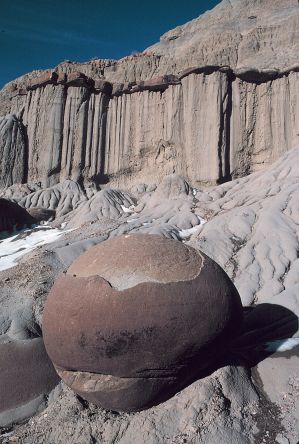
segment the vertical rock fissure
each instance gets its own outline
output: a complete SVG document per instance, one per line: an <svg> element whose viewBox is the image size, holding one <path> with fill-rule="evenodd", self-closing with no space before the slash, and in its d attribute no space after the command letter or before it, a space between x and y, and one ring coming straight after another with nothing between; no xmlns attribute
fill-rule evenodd
<svg viewBox="0 0 299 444"><path fill-rule="evenodd" d="M78 172L75 173L75 177L82 187L84 183L83 171L85 167L85 161L87 146L87 140L88 120L89 102L91 99L91 94L89 90L87 90L85 95L84 95L80 109L82 108L83 117L82 122L82 135L80 147L80 152L78 168Z"/></svg>
<svg viewBox="0 0 299 444"><path fill-rule="evenodd" d="M258 170L277 159L282 153L299 143L298 117L297 71L271 76L260 72L240 73L215 69L210 72L191 72L182 78L179 84L169 85L163 92L156 90L139 90L112 95L89 86L50 84L28 91L23 116L16 104L9 114L17 116L19 130L6 119L1 128L2 140L1 150L5 165L11 166L1 168L1 177L6 185L19 182L40 182L47 187L65 179L79 180L85 184L98 184L116 181L121 175L125 181L137 180L137 175L159 181L162 176L176 170L195 183L211 184L222 183ZM158 159L152 159L151 147L157 146L160 140L164 140L166 148Z"/></svg>
<svg viewBox="0 0 299 444"><path fill-rule="evenodd" d="M218 151L218 176L217 183L221 184L231 179L230 162L230 123L232 111L232 89L231 80L229 76L225 74L225 90L224 95L222 90L223 86L223 82L220 82L219 89L219 119L220 123L219 128Z"/></svg>
<svg viewBox="0 0 299 444"><path fill-rule="evenodd" d="M23 164L23 174L22 183L26 183L28 182L29 170L29 143L27 131L27 127L22 122L21 131L23 136L24 144Z"/></svg>
<svg viewBox="0 0 299 444"><path fill-rule="evenodd" d="M226 121L225 126L225 133L226 131L225 142L224 161L225 165L224 172L224 182L232 180L231 169L231 129L232 107L232 83L233 79L232 78L228 73L227 78L227 98L226 113L225 117Z"/></svg>
<svg viewBox="0 0 299 444"><path fill-rule="evenodd" d="M105 94L102 95L101 103L102 113L101 111L100 132L100 154L99 177L99 182L97 183L105 183L107 182L104 172L105 174L106 152L106 146L107 124L107 117L110 99L110 97Z"/></svg>
<svg viewBox="0 0 299 444"><path fill-rule="evenodd" d="M62 109L61 110L60 121L61 127L60 125L61 131L60 130L59 149L58 160L57 162L59 166L57 172L58 176L60 177L62 165L62 161L63 143L63 136L64 130L63 132L64 123L64 119L66 106L67 94L67 87L63 86L62 101L62 106L61 104Z"/></svg>

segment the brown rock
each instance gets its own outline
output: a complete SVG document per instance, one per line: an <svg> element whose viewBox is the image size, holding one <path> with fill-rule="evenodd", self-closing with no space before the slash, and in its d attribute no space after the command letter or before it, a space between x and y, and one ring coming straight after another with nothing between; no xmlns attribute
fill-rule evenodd
<svg viewBox="0 0 299 444"><path fill-rule="evenodd" d="M27 87L27 89L35 89L39 87L44 86L51 83L55 84L57 80L58 76L59 75L55 72L51 71L46 71L36 78L32 79L32 80Z"/></svg>
<svg viewBox="0 0 299 444"><path fill-rule="evenodd" d="M112 87L113 88L111 83L104 80L99 79L94 81L94 87L96 91L101 92L108 95L111 95L112 91Z"/></svg>
<svg viewBox="0 0 299 444"><path fill-rule="evenodd" d="M43 342L41 338L36 338L28 340L14 340L9 337L9 340L0 342L0 427L7 426L11 424L25 419L36 413L39 407L39 404L43 404L42 399L57 385L59 381L55 372L53 366L46 353Z"/></svg>
<svg viewBox="0 0 299 444"><path fill-rule="evenodd" d="M226 72L228 67L223 67L224 69L221 67L217 65L208 65L206 66L193 67L187 68L185 69L178 74L178 79L181 80L191 74L204 74L209 75L217 71Z"/></svg>
<svg viewBox="0 0 299 444"><path fill-rule="evenodd" d="M212 363L224 349L229 339L237 329L241 316L241 304L237 291L223 270L205 255L182 243L153 235L134 234L111 239L87 251L72 264L67 273L57 280L50 293L45 307L43 326L45 344L48 353L64 381L85 398L109 409L129 411L144 409L173 395Z"/></svg>
<svg viewBox="0 0 299 444"><path fill-rule="evenodd" d="M136 86L136 82L125 82L123 85L123 87L122 92L126 94L127 93L131 93L133 88Z"/></svg>
<svg viewBox="0 0 299 444"><path fill-rule="evenodd" d="M26 93L28 93L26 89L21 88L16 90L15 90L11 97L23 96L24 94L24 96L28 94Z"/></svg>
<svg viewBox="0 0 299 444"><path fill-rule="evenodd" d="M75 71L68 74L67 75L67 80L66 82L67 86L92 86L94 81L88 77L84 74L80 72Z"/></svg>
<svg viewBox="0 0 299 444"><path fill-rule="evenodd" d="M67 80L67 76L66 73L62 72L60 72L58 73L57 84L65 84Z"/></svg>
<svg viewBox="0 0 299 444"><path fill-rule="evenodd" d="M122 94L124 86L124 84L122 83L115 83L113 84L112 95L113 95L117 96Z"/></svg>
<svg viewBox="0 0 299 444"><path fill-rule="evenodd" d="M140 82L140 85L141 89L145 90L158 91L162 91L166 89L169 85L177 84L181 83L178 77L170 74L170 75L159 76L157 77Z"/></svg>
<svg viewBox="0 0 299 444"><path fill-rule="evenodd" d="M2 117L0 117L0 160L1 158L0 167L0 188L9 187L14 184L19 184L24 182L26 178L26 154L27 148L26 129L21 120L14 114L10 114Z"/></svg>
<svg viewBox="0 0 299 444"><path fill-rule="evenodd" d="M27 211L16 203L0 197L0 231L10 231L15 228L17 229L21 228L26 225L30 225L36 222L27 212Z"/></svg>

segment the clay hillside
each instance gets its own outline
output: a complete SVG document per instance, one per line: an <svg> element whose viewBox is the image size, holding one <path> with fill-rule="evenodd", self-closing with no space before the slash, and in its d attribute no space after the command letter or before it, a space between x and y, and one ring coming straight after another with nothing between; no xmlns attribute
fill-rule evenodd
<svg viewBox="0 0 299 444"><path fill-rule="evenodd" d="M118 60L94 60L84 63L66 61L45 71L34 71L8 83L0 93L0 443L34 444L299 444L299 379L299 5L297 0L223 0L212 10L162 35L160 42L138 54Z"/></svg>

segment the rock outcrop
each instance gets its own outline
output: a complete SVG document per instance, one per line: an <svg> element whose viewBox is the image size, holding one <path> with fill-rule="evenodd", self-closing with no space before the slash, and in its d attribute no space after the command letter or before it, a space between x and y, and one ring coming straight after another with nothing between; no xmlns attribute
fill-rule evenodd
<svg viewBox="0 0 299 444"><path fill-rule="evenodd" d="M65 63L50 71L33 73L8 84L0 94L0 114L5 115L4 121L12 121L14 113L20 116L18 123L7 125L4 140L11 148L5 151L5 165L18 165L19 170L12 175L7 169L0 171L0 184L9 186L17 182L41 182L43 186L52 186L65 179L79 181L88 186L92 183L101 184L109 181L117 186L139 181L141 176L158 181L166 174L174 173L181 174L193 182L208 184L220 183L264 168L299 143L298 45L299 9L297 0L277 1L224 0L217 7L195 20L164 35L159 43L138 56L125 58L117 62L107 61L95 61L85 64ZM24 141L16 129L16 125L24 131Z"/></svg>
<svg viewBox="0 0 299 444"><path fill-rule="evenodd" d="M0 157L1 161L0 166L0 188L27 181L27 144L25 128L21 120L14 115L8 115L6 116L0 117Z"/></svg>
<svg viewBox="0 0 299 444"><path fill-rule="evenodd" d="M29 225L29 226L35 223L35 219L23 208L16 203L0 197L0 231L12 231L15 229L19 229Z"/></svg>
<svg viewBox="0 0 299 444"><path fill-rule="evenodd" d="M63 444L71 440L79 444L88 442L126 444L134 442L159 444L172 443L236 444L277 443L288 440L290 444L298 444L298 318L299 312L298 247L298 180L299 148L289 152L266 171L257 173L211 188L192 189L182 178L169 177L156 188L145 184L131 189L141 210L137 215L127 213L115 220L102 218L71 231L66 231L51 244L41 246L17 261L14 267L1 272L0 287L1 310L0 315L0 336L7 334L22 339L38 335L36 323L42 327L43 305L50 289L60 273L89 248L113 237L117 231L130 229L131 218L142 218L143 211L161 215L156 219L152 217L151 228L159 228L162 220L174 218L181 224L182 201L194 203L189 212L206 220L206 224L200 224L195 232L191 231L187 244L198 248L220 264L235 284L244 305L244 321L240 332L233 340L220 361L211 368L209 375L196 381L168 400L148 410L130 414L116 413L86 403L65 385L43 405L44 411L22 424L14 425L11 430L1 429L3 443L8 444L13 441L28 444L47 442ZM94 381L94 373L83 375L78 373L78 382ZM13 187L14 192L25 193L28 187ZM173 232L164 224L164 234L168 236ZM164 216L160 204L159 200L166 206ZM6 246L1 242L0 257ZM146 228L141 224L136 230ZM148 207L142 205L151 202Z"/></svg>
<svg viewBox="0 0 299 444"><path fill-rule="evenodd" d="M236 289L221 268L206 256L179 242L152 235L135 234L116 237L90 249L76 260L54 285L46 302L43 321L43 333L46 349L59 374L66 383L84 398L110 410L123 411L135 411L142 410L167 399L211 366L227 348L230 339L236 336L242 319L242 306Z"/></svg>
<svg viewBox="0 0 299 444"><path fill-rule="evenodd" d="M45 189L38 189L27 194L19 200L19 204L25 208L30 209L34 209L43 208L47 210L55 211L55 216L60 217L77 208L79 204L87 200L86 194L83 191L79 184L70 180L66 180L66 181ZM12 192L12 198L18 197Z"/></svg>
<svg viewBox="0 0 299 444"><path fill-rule="evenodd" d="M127 209L134 204L134 200L130 194L120 190L108 189L99 191L87 201L81 204L76 211L68 215L68 220L70 218L69 227L77 227L103 219L108 219L112 220L119 219L124 213L124 209Z"/></svg>
<svg viewBox="0 0 299 444"><path fill-rule="evenodd" d="M52 364L47 355L41 338L36 338L24 340L14 340L9 337L4 339L2 335L0 343L0 350L1 354L0 365L1 398L0 399L0 427L10 426L14 423L24 421L45 407L46 403L45 399L58 383L58 378Z"/></svg>
<svg viewBox="0 0 299 444"><path fill-rule="evenodd" d="M209 190L208 192L197 192L196 197L198 206L203 213L208 212L211 221L203 226L201 231L194 239L198 247L220 264L234 281L241 295L243 304L249 305L255 302L270 302L279 303L298 312L299 308L298 295L299 286L298 271L299 230L298 225L299 218L298 205L299 198L298 189L299 170L298 165L299 149L292 150L273 164L268 171L254 174Z"/></svg>

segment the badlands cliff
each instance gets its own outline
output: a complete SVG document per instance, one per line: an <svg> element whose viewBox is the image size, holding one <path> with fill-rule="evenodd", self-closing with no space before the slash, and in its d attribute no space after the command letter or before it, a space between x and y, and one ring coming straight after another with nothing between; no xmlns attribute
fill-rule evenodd
<svg viewBox="0 0 299 444"><path fill-rule="evenodd" d="M159 43L139 54L119 60L96 60L86 63L65 62L47 71L35 71L7 84L0 92L0 196L3 208L10 206L15 210L0 215L0 225L5 228L16 225L16 216L48 220L48 224L8 234L1 232L0 243L0 442L27 444L92 444L96 443L133 444L298 444L299 253L299 185L299 5L297 0L223 0L217 7L198 18L165 34ZM45 352L42 335L44 303L55 281L82 253L106 240L118 243L119 236L136 233L154 234L181 241L203 252L223 268L238 290L243 306L243 327L223 348L215 362L202 377L166 401L143 412L115 413L86 402L59 380Z"/></svg>
<svg viewBox="0 0 299 444"><path fill-rule="evenodd" d="M299 6L297 0L258 0L253 1L223 0L217 7L198 18L165 34L159 43L140 54L117 61L98 60L83 64L66 62L49 71L37 71L19 78L5 86L0 93L0 154L3 161L0 167L0 187L7 187L20 182L40 182L44 186L50 186L67 179L79 181L85 188L105 183L126 184L146 179L158 180L166 174L179 173L195 183L211 184L219 183L263 169L299 142L299 64L297 55L299 47Z"/></svg>

